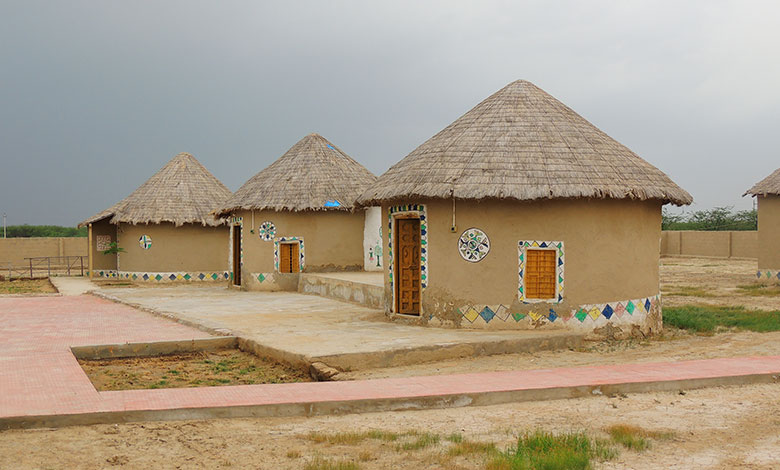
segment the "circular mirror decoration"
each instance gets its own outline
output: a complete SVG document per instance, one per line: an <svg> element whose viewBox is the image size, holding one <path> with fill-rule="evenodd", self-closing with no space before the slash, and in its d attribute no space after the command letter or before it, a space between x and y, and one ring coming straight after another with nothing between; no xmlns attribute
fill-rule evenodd
<svg viewBox="0 0 780 470"><path fill-rule="evenodd" d="M151 248L152 244L152 240L150 236L146 235L142 235L139 239L139 244L142 249L147 250Z"/></svg>
<svg viewBox="0 0 780 470"><path fill-rule="evenodd" d="M259 237L264 241L271 241L275 238L276 232L275 225L269 221L265 221L260 224L259 229Z"/></svg>
<svg viewBox="0 0 780 470"><path fill-rule="evenodd" d="M490 247L489 237L482 230L475 228L469 228L463 232L459 239L458 248L461 257L467 261L472 262L479 262L489 253Z"/></svg>

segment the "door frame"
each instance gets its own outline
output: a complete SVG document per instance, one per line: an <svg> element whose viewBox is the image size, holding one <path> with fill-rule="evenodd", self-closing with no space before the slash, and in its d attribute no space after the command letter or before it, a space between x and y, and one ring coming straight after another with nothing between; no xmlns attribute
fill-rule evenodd
<svg viewBox="0 0 780 470"><path fill-rule="evenodd" d="M399 279L400 270L399 266L400 260L400 256L394 256L392 264L395 275L393 290L393 299L391 311L396 314L413 317L418 317L422 315L422 293L423 289L422 274L422 242L420 247L421 258L419 261L420 271L419 269L420 279L419 285L420 309L419 314L410 314L400 313L399 303L400 299L399 291L400 289L400 277ZM397 220L404 219L415 219L419 221L418 227L422 227L423 221L418 213L403 213L392 216L393 224L392 222L393 231L392 235L393 245L398 251L400 248ZM422 233L420 233L420 243L422 240ZM397 250L396 255L400 255Z"/></svg>
<svg viewBox="0 0 780 470"><path fill-rule="evenodd" d="M241 223L232 224L232 234L231 241L233 262L231 267L233 272L233 275L231 281L231 285L240 287L242 283L242 278L241 274L242 266L242 252L243 248L242 244L243 232L243 228Z"/></svg>

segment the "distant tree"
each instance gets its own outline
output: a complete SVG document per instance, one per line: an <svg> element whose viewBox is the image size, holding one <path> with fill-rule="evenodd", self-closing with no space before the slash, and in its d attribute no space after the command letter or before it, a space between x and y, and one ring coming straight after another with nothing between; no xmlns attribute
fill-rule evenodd
<svg viewBox="0 0 780 470"><path fill-rule="evenodd" d="M7 236L11 238L28 237L87 237L87 227L80 228L49 225L26 225L7 226Z"/></svg>
<svg viewBox="0 0 780 470"><path fill-rule="evenodd" d="M757 214L756 210L746 210L734 212L732 206L726 207L717 207L707 210L694 211L688 214L671 214L665 208L662 212L662 230L692 230L715 231L742 230L757 230Z"/></svg>

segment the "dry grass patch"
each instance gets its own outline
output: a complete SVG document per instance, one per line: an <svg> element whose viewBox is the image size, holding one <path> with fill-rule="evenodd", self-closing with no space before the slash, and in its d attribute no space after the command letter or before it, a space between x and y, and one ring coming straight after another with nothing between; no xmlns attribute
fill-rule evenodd
<svg viewBox="0 0 780 470"><path fill-rule="evenodd" d="M767 296L771 297L776 296L780 296L780 285L771 285L756 283L752 284L742 285L737 285L738 292L743 295L750 296Z"/></svg>
<svg viewBox="0 0 780 470"><path fill-rule="evenodd" d="M57 293L57 291L48 279L20 279L16 280L0 280L0 294L26 294L49 293Z"/></svg>
<svg viewBox="0 0 780 470"><path fill-rule="evenodd" d="M115 390L195 387L250 384L303 382L312 380L306 372L235 349L228 350L180 354L165 356L121 358L98 360L78 360L96 388L101 391Z"/></svg>
<svg viewBox="0 0 780 470"><path fill-rule="evenodd" d="M612 441L628 449L639 451L645 450L650 447L650 439L663 440L668 440L674 438L674 433L649 431L637 426L621 424L608 427L606 430Z"/></svg>
<svg viewBox="0 0 780 470"><path fill-rule="evenodd" d="M678 286L674 285L662 290L662 294L666 296L694 297L707 298L711 298L720 297L720 296L705 288L700 286Z"/></svg>
<svg viewBox="0 0 780 470"><path fill-rule="evenodd" d="M452 456L458 456L478 454L492 454L497 452L497 448L495 444L491 442L482 442L476 441L464 440L454 444L454 445L449 448L448 454Z"/></svg>
<svg viewBox="0 0 780 470"><path fill-rule="evenodd" d="M353 461L340 459L328 459L320 457L315 457L314 459L306 463L303 468L305 470L360 470L359 464Z"/></svg>

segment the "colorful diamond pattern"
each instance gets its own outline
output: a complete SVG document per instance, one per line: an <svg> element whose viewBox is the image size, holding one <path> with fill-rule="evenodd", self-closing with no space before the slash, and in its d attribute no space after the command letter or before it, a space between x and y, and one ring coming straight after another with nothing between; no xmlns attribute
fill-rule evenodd
<svg viewBox="0 0 780 470"><path fill-rule="evenodd" d="M496 310L495 313L496 317L502 321L506 321L509 315L509 309L505 306L501 304Z"/></svg>
<svg viewBox="0 0 780 470"><path fill-rule="evenodd" d="M495 316L495 314L492 309L491 309L487 306L486 305L480 313L479 312L480 315L486 323L489 323Z"/></svg>
<svg viewBox="0 0 780 470"><path fill-rule="evenodd" d="M473 306L469 306L463 316L470 322L473 323L479 315L479 313Z"/></svg>
<svg viewBox="0 0 780 470"><path fill-rule="evenodd" d="M588 313L593 320L594 320L598 319L601 314L601 312L598 307L594 307L590 309Z"/></svg>

